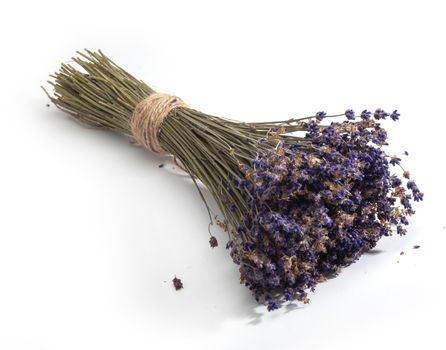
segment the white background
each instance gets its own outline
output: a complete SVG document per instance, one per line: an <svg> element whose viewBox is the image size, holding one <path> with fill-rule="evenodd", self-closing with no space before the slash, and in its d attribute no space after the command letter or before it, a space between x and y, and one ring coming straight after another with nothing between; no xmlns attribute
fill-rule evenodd
<svg viewBox="0 0 446 350"><path fill-rule="evenodd" d="M217 2L205 1L47 1L2 2L0 26L1 45L0 230L0 349L308 349L445 348L444 329L446 308L444 272L445 226L445 189L444 174L446 53L444 39L446 24L442 1L225 1ZM82 48L101 49L114 60L159 91L175 93L196 109L245 121L279 119L307 115L322 110L332 113L381 107L390 111L396 108L402 113L400 123L386 122L390 131L391 153L410 151L404 162L425 194L425 201L418 205L407 236L383 239L376 249L342 272L339 277L318 286L308 306L296 305L269 314L255 303L248 290L238 282L238 272L224 248L225 234L213 227L221 246L213 250L208 246L207 214L193 185L166 160L128 144L126 139L108 132L83 128L52 107L45 107L48 102L40 87L59 66ZM185 289L177 293L170 282L175 274L183 280Z"/></svg>

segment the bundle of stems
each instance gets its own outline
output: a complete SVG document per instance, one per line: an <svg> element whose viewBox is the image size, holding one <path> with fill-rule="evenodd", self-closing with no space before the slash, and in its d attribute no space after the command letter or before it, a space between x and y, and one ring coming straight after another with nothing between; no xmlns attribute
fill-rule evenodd
<svg viewBox="0 0 446 350"><path fill-rule="evenodd" d="M231 226L236 227L242 218L246 216L246 204L240 193L236 188L234 178L240 178L240 164L248 164L256 155L276 146L282 134L305 130L299 120L293 119L275 122L245 123L207 115L191 108L181 107L172 111L162 124L162 131L159 135L159 142L166 151L180 161L183 168L194 180L199 179L212 194L225 218ZM71 58L83 71L68 64L61 64L60 71L49 76L55 80L48 83L54 87L54 96L47 95L56 106L73 117L76 121L90 126L109 129L133 138L130 122L133 113L139 102L156 92L142 81L137 79L118 66L101 51L93 52L85 49L86 53L76 52L80 56ZM288 137L289 142L293 143L302 138ZM234 204L235 211L228 211L228 203ZM205 203L210 214L209 206ZM210 215L211 223L214 218Z"/></svg>
<svg viewBox="0 0 446 350"><path fill-rule="evenodd" d="M355 260L364 251L372 248L381 236L388 235L394 225L402 233L401 223L406 224L405 216L414 213L409 203L405 203L410 199L395 176L388 171L389 158L380 148L386 144L386 134L375 120L386 118L390 114L378 109L372 119L370 112L364 111L357 122L351 109L342 114L329 116L322 112L312 116L272 122L246 123L209 115L185 106L171 109L163 120L157 134L159 144L166 153L171 154L196 184L213 224L214 217L198 185L201 181L209 191L220 209L224 219L219 223L229 234L228 248L234 261L240 265L241 281L249 287L258 301L267 304L269 310L276 309L283 300L306 300L306 290L310 289L328 273L332 273ZM64 63L49 82L55 91L49 97L53 103L80 123L95 127L108 129L135 139L131 125L135 110L141 102L157 92L118 66L100 51L86 51L73 58L74 65ZM346 116L349 120L342 123L320 124L324 118ZM423 195L411 182L408 186L417 198ZM404 208L398 209L395 203L398 198ZM396 111L390 117L397 120L399 115ZM399 163L399 158L390 158L390 162Z"/></svg>

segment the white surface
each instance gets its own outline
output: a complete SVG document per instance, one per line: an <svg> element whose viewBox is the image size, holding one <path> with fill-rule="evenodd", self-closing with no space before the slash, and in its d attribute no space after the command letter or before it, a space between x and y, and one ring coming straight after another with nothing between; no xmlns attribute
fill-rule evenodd
<svg viewBox="0 0 446 350"><path fill-rule="evenodd" d="M444 41L446 25L441 1L278 1L272 6L260 1L245 2L149 1L140 2L42 1L27 2L9 1L2 4L1 29L1 109L0 332L0 349L309 349L444 348L445 283L444 279L445 215L444 155L446 56ZM324 110L335 113L351 109L398 108L402 115L400 123L388 123L393 152L409 151L411 156L403 160L426 195L405 237L384 238L375 251L343 271L339 277L317 287L309 305L268 313L255 304L247 289L238 283L238 272L224 248L224 233L214 229L221 245L212 251L208 244L206 212L193 185L186 178L173 173L171 165L157 168L165 160L129 145L125 139L109 133L80 127L54 108L45 106L48 101L39 87L58 66L81 48L101 49L129 71L161 91L175 93L197 109L242 120L282 119ZM176 293L170 283L175 274L184 281L185 289ZM419 250L410 249L415 243L421 245Z"/></svg>

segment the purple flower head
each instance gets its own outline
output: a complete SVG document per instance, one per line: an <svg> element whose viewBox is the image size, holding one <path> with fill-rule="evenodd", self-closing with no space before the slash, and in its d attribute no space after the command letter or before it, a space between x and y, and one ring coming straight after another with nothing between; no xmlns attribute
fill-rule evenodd
<svg viewBox="0 0 446 350"><path fill-rule="evenodd" d="M269 301L267 307L268 311L272 311L277 309L279 308L277 304L274 300L270 300L272 301Z"/></svg>
<svg viewBox="0 0 446 350"><path fill-rule="evenodd" d="M351 109L349 109L344 112L346 113L344 113L347 118L348 119L350 120L354 120L355 118L355 114L353 110Z"/></svg>
<svg viewBox="0 0 446 350"><path fill-rule="evenodd" d="M401 235L405 235L407 232L407 230L400 225L398 225L397 228L397 234Z"/></svg>
<svg viewBox="0 0 446 350"><path fill-rule="evenodd" d="M326 116L327 115L326 112L320 111L322 112L317 112L315 116L318 121L322 121Z"/></svg>
<svg viewBox="0 0 446 350"><path fill-rule="evenodd" d="M414 181L411 180L407 182L407 188L412 190L417 188L417 187Z"/></svg>
<svg viewBox="0 0 446 350"><path fill-rule="evenodd" d="M377 120L384 119L388 116L390 115L382 109L378 108L378 110L377 108L374 114L374 118Z"/></svg>
<svg viewBox="0 0 446 350"><path fill-rule="evenodd" d="M413 180L409 180L407 183L407 188L411 190L412 192L413 197L415 201L422 201L424 197L424 194L420 191L418 187Z"/></svg>
<svg viewBox="0 0 446 350"><path fill-rule="evenodd" d="M394 187L394 188L402 185L402 183L401 179L395 176L392 176L391 179L391 186Z"/></svg>
<svg viewBox="0 0 446 350"><path fill-rule="evenodd" d="M309 124L308 122L308 131L307 136L311 137L312 136L318 133L319 129L319 128L317 124L313 119Z"/></svg>
<svg viewBox="0 0 446 350"><path fill-rule="evenodd" d="M391 164L395 166L395 165L400 164L401 159L399 158L395 155L393 156L392 156L389 162Z"/></svg>
<svg viewBox="0 0 446 350"><path fill-rule="evenodd" d="M371 112L367 110L363 110L361 114L361 118L364 120L367 120L371 118Z"/></svg>
<svg viewBox="0 0 446 350"><path fill-rule="evenodd" d="M394 121L398 120L400 115L396 109L390 116L390 118Z"/></svg>
<svg viewBox="0 0 446 350"><path fill-rule="evenodd" d="M424 198L424 193L423 193L418 190L419 191L414 192L413 197L414 197L414 201L422 201Z"/></svg>

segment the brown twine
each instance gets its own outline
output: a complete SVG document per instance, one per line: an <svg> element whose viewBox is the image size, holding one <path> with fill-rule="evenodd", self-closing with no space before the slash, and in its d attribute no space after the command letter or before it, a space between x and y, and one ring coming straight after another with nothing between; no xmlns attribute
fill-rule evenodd
<svg viewBox="0 0 446 350"><path fill-rule="evenodd" d="M163 154L167 153L160 145L158 136L161 125L166 116L174 109L180 107L187 107L187 105L179 98L173 95L161 93L154 93L139 103L136 107L130 120L130 127L135 141L139 143L149 150L155 153Z"/></svg>

